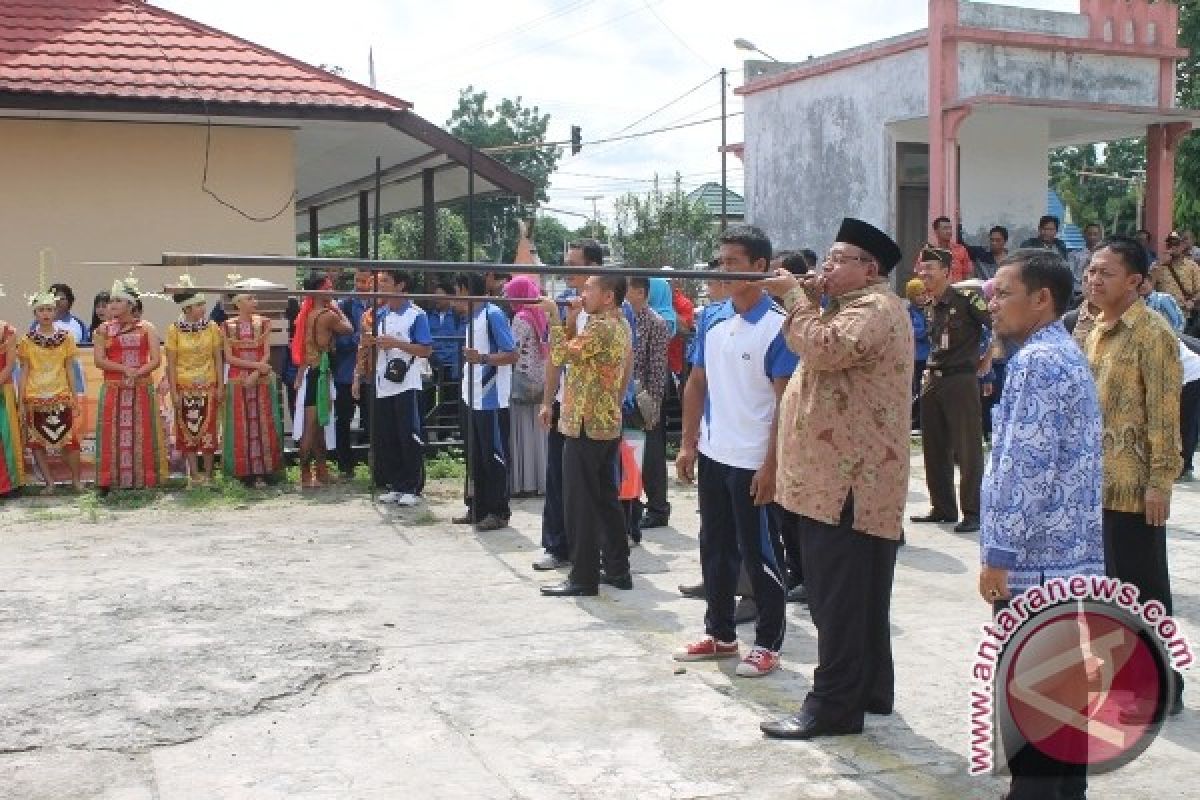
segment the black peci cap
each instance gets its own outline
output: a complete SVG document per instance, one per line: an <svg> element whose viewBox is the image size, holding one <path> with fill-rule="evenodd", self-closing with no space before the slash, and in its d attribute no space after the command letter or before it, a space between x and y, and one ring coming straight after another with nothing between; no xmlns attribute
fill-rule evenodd
<svg viewBox="0 0 1200 800"><path fill-rule="evenodd" d="M879 262L881 274L888 274L902 258L902 251L890 236L868 223L858 219L848 217L844 219L834 241L856 246L868 252Z"/></svg>

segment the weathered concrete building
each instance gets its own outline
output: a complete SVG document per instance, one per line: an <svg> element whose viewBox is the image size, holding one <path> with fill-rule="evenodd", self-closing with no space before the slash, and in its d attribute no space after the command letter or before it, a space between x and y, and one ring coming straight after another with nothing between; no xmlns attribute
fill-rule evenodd
<svg viewBox="0 0 1200 800"><path fill-rule="evenodd" d="M843 215L858 216L894 232L907 253L926 240L930 220L943 214L961 222L969 241L984 241L990 225L1007 225L1015 242L1034 233L1038 216L1045 212L1049 148L1146 135L1148 151L1146 225L1160 241L1170 229L1175 146L1200 114L1175 108L1175 65L1188 51L1177 46L1178 9L1174 3L1139 0L1080 0L1080 13L1049 12L960 0L929 0L929 28L808 61L777 73L754 77L736 91L745 99L745 168L747 219L766 228L780 246L826 248Z"/></svg>

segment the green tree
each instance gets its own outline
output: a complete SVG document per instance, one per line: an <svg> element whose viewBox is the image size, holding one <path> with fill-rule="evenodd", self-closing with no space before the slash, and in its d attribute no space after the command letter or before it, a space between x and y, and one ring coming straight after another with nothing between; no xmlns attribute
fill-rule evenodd
<svg viewBox="0 0 1200 800"><path fill-rule="evenodd" d="M1194 230L1200 229L1200 136L1192 132L1181 141L1176 154L1176 185L1174 209L1175 222L1178 227ZM1177 102L1180 107L1193 109L1200 108L1200 4L1194 0L1180 2L1180 19L1178 45L1188 49L1190 55L1177 61Z"/></svg>
<svg viewBox="0 0 1200 800"><path fill-rule="evenodd" d="M593 238L599 241L607 241L609 238L609 231L607 226L601 221L589 221L576 229L572 234L575 239Z"/></svg>
<svg viewBox="0 0 1200 800"><path fill-rule="evenodd" d="M424 212L415 212L395 217L380 240L380 257L384 259L421 259L423 254L424 230ZM448 208L438 208L435 213L436 227L436 259L443 261L465 261L467 252L467 229L465 221L457 212Z"/></svg>
<svg viewBox="0 0 1200 800"><path fill-rule="evenodd" d="M537 248L539 257L546 265L561 265L563 261L564 247L572 238L571 232L558 219L548 216L543 216L538 218L534 226L534 242Z"/></svg>
<svg viewBox="0 0 1200 800"><path fill-rule="evenodd" d="M488 93L469 86L460 91L458 104L445 125L452 134L478 148L487 148L545 141L551 115L541 113L537 106L527 107L521 97L506 99L490 105ZM513 198L487 198L475 202L474 231L476 242L488 247L490 257L497 260L510 255L515 249L518 216L528 212ZM536 187L535 202L546 202L549 182L561 154L557 147L540 147L490 154L494 158L532 181ZM456 210L466 218L466 203L461 203Z"/></svg>
<svg viewBox="0 0 1200 800"><path fill-rule="evenodd" d="M1109 233L1132 233L1137 227L1137 205L1139 188L1126 179L1139 177L1144 173L1145 161L1144 138L1112 141L1100 146L1093 144L1056 148L1050 152L1050 186L1056 190L1071 213L1072 220L1081 227L1092 222L1101 222ZM1080 173L1099 173L1115 176L1110 178Z"/></svg>
<svg viewBox="0 0 1200 800"><path fill-rule="evenodd" d="M616 232L613 241L623 262L632 267L655 268L667 265L679 268L689 268L699 261L707 260L714 247L716 230L706 207L697 200L689 200L681 185L681 178L677 173L670 190L664 191L656 178L652 189L647 194L626 193L615 202Z"/></svg>

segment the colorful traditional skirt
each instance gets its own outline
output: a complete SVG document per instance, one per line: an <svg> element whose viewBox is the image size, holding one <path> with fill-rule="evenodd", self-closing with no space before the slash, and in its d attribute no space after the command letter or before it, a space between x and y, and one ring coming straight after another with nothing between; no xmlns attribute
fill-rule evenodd
<svg viewBox="0 0 1200 800"><path fill-rule="evenodd" d="M175 398L175 444L178 451L185 454L214 454L218 448L218 399L217 388L215 384L190 386L178 385Z"/></svg>
<svg viewBox="0 0 1200 800"><path fill-rule="evenodd" d="M30 448L44 450L54 453L65 451L79 451L80 445L75 429L74 398L70 393L46 398L26 398L25 403L26 424L25 429L26 443Z"/></svg>
<svg viewBox="0 0 1200 800"><path fill-rule="evenodd" d="M146 382L129 386L122 382L106 382L101 387L97 403L96 446L96 486L105 489L147 488L160 486L167 475L166 448L155 388Z"/></svg>
<svg viewBox="0 0 1200 800"><path fill-rule="evenodd" d="M283 416L280 393L274 373L248 387L238 379L232 379L227 382L224 416L224 433L222 463L226 475L240 478L271 475L283 470Z"/></svg>
<svg viewBox="0 0 1200 800"><path fill-rule="evenodd" d="M24 459L19 414L13 385L11 383L0 386L0 496L14 491L24 484Z"/></svg>

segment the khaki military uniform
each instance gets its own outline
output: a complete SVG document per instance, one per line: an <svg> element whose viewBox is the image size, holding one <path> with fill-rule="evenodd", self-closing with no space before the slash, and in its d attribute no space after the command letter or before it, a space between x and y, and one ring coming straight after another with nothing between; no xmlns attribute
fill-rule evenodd
<svg viewBox="0 0 1200 800"><path fill-rule="evenodd" d="M984 465L982 439L982 411L977 373L984 331L991 323L990 314L982 297L976 293L950 287L926 309L931 347L921 393L920 410L926 479L933 515L951 520L957 519L960 505L964 520L977 521L979 517L980 491ZM954 499L954 466L957 462L960 472L959 503Z"/></svg>

